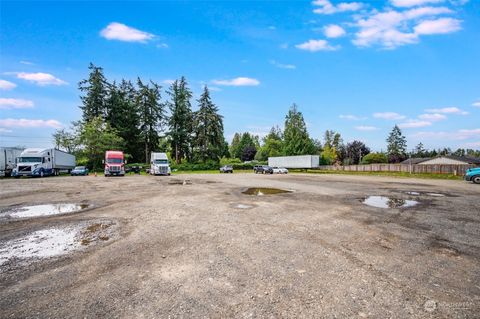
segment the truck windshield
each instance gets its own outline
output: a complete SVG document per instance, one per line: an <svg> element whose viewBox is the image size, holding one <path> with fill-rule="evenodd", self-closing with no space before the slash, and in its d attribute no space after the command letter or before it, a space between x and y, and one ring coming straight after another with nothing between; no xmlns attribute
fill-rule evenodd
<svg viewBox="0 0 480 319"><path fill-rule="evenodd" d="M112 164L119 164L123 163L123 160L120 158L108 158L107 161L107 163Z"/></svg>
<svg viewBox="0 0 480 319"><path fill-rule="evenodd" d="M42 158L40 157L19 157L18 160L19 163L29 163L38 162L42 162Z"/></svg>
<svg viewBox="0 0 480 319"><path fill-rule="evenodd" d="M157 159L153 161L155 162L153 163L158 164L168 164L168 160L164 159Z"/></svg>

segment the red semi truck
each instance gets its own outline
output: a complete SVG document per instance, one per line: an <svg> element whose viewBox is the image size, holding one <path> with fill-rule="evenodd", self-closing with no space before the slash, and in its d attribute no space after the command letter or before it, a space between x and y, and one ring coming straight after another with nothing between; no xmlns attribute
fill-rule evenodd
<svg viewBox="0 0 480 319"><path fill-rule="evenodd" d="M116 175L119 176L124 176L125 174L125 169L124 165L125 163L124 159L124 155L122 151L107 151L106 150L104 163L105 165L104 171L105 177Z"/></svg>

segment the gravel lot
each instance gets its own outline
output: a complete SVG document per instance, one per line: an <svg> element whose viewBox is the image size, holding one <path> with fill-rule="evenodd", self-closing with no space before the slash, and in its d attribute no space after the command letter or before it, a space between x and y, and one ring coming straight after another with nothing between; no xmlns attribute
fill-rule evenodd
<svg viewBox="0 0 480 319"><path fill-rule="evenodd" d="M228 317L363 318L479 318L480 307L480 186L460 181L408 179L360 176L295 174L269 176L246 173L223 175L130 176L114 178L94 177L56 177L40 179L0 179L0 258L0 311L0 318L87 318L106 317L127 318ZM39 250L33 258L10 258L7 253L13 249L19 251L32 234L44 234L46 229L68 230L69 241L65 249L53 257ZM19 206L53 203L81 203L90 205L81 212L31 218L11 218L5 211ZM418 205L406 208L378 208L365 205L361 202L370 194L419 201ZM248 187L272 187L293 191L289 193L259 196L241 194Z"/></svg>

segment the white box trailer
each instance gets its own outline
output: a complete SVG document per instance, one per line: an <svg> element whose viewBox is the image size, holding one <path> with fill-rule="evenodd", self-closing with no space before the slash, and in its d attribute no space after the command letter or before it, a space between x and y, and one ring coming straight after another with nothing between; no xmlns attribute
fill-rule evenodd
<svg viewBox="0 0 480 319"><path fill-rule="evenodd" d="M314 168L319 167L320 157L319 155L301 155L299 156L292 156L270 157L268 159L268 165L272 167L298 168Z"/></svg>
<svg viewBox="0 0 480 319"><path fill-rule="evenodd" d="M12 171L12 176L18 177L23 176L37 176L41 177L51 175L58 175L60 171L70 171L75 167L76 161L75 156L71 154L52 148L48 149L28 148L22 152L18 158L16 168Z"/></svg>
<svg viewBox="0 0 480 319"><path fill-rule="evenodd" d="M23 151L24 150L23 148L11 147L0 147L0 177L9 176L10 176L14 168L16 167L17 159Z"/></svg>

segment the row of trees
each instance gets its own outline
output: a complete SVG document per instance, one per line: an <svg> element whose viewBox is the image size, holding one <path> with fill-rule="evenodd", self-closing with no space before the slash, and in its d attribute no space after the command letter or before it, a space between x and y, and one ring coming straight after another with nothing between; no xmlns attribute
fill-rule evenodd
<svg viewBox="0 0 480 319"><path fill-rule="evenodd" d="M249 133L235 133L230 147L224 138L223 118L219 113L218 107L213 103L207 86L205 86L194 111L192 107L192 93L184 76L173 82L166 90L167 99L162 99L162 87L153 81L145 82L139 78L134 82L123 79L119 82L109 82L105 77L102 68L89 64L89 77L79 82L82 119L72 123L72 130L60 130L53 134L57 147L76 154L80 162L94 168L99 168L105 151L109 149L123 149L131 162L148 162L151 151L161 151L169 153L178 165L184 161L191 163L219 162L220 158L233 158L243 161L266 161L270 156L320 154L322 164L354 164L365 163L400 162L409 157L429 157L445 154L480 156L480 151L458 149L455 153L448 149L428 151L419 143L413 152L407 152L407 142L399 127L395 126L387 137L387 152L371 153L371 149L361 141L355 140L345 144L340 133L330 130L325 131L322 141L309 136L303 115L294 103L286 114L283 129L275 125L263 139Z"/></svg>
<svg viewBox="0 0 480 319"><path fill-rule="evenodd" d="M132 162L148 162L151 151L169 151L178 164L183 160L205 162L209 160L217 161L228 153L228 145L224 138L223 118L219 113L219 108L213 103L206 85L197 103L197 110L193 111L191 103L192 93L184 76L173 82L167 90L168 100L162 100L161 86L152 81L147 83L138 78L135 84L127 80L108 82L101 68L90 63L88 78L80 81L82 120L73 123L70 131L62 130L55 132L54 139L57 147L74 153L88 165L94 168L99 167L104 152L109 149L123 149Z"/></svg>
<svg viewBox="0 0 480 319"><path fill-rule="evenodd" d="M440 155L450 155L480 157L480 152L472 149L460 149L453 151L448 148L433 150L426 150L421 142L412 151L408 152L406 138L399 127L395 125L386 140L387 144L387 152L373 152L362 141L356 140L345 144L340 133L330 130L324 132L323 142L309 137L302 114L298 111L298 107L294 104L287 114L283 131L277 126L272 127L269 133L260 141L259 137L246 132L235 134L229 149L232 157L245 161L257 160L264 161L273 156L316 154L321 155L321 164L325 165L338 164L349 165L379 163L398 163L410 157L416 158L434 157Z"/></svg>

